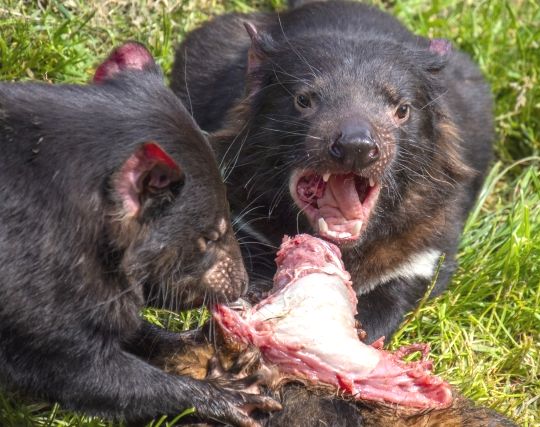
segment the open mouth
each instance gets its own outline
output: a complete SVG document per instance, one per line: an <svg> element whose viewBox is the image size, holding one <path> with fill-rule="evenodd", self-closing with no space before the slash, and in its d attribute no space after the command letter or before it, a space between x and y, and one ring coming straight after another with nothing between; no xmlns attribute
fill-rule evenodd
<svg viewBox="0 0 540 427"><path fill-rule="evenodd" d="M378 198L380 186L373 178L367 178L353 173L341 174L326 173L321 175L312 171L298 170L292 174L290 181L290 192L297 205L306 215L311 225L322 238L341 244L358 240L367 225L371 212Z"/></svg>

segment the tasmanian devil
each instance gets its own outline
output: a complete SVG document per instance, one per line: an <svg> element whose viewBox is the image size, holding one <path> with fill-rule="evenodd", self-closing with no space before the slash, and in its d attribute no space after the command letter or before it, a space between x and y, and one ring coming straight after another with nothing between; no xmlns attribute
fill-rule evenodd
<svg viewBox="0 0 540 427"><path fill-rule="evenodd" d="M107 417L134 420L175 413L194 405L200 417L251 426L247 408L272 409L280 406L269 398L245 393L215 383L165 373L145 361L153 354L181 348L192 336L169 333L150 326L138 316L145 303L174 308L197 306L205 302L236 299L247 287L247 278L238 245L231 228L225 191L211 147L177 97L164 84L162 75L148 51L140 44L128 43L115 50L96 72L93 85L49 85L33 83L0 83L0 182L0 300L0 380L3 386L59 403L65 407Z"/></svg>
<svg viewBox="0 0 540 427"><path fill-rule="evenodd" d="M246 244L247 265L254 293L269 289L274 270L272 261L274 250L284 234L314 233L340 246L360 301L359 318L371 341L383 336L389 337L401 323L405 313L415 307L436 275L432 296L443 291L456 267L455 255L462 226L481 186L492 151L493 129L491 96L481 73L465 54L452 50L449 42L439 39L430 40L412 34L392 16L361 3L331 1L308 4L282 13L229 14L217 18L191 33L177 50L171 86L190 109L203 130L215 131L213 138L228 185L231 209Z"/></svg>

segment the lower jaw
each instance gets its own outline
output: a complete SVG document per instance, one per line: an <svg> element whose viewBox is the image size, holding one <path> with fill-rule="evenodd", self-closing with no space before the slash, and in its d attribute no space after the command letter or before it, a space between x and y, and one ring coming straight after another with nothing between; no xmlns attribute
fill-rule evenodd
<svg viewBox="0 0 540 427"><path fill-rule="evenodd" d="M318 210L308 206L303 206L302 210L310 226L313 231L310 233L340 246L351 246L357 243L360 239L363 233L365 225L362 221L361 229L356 233L352 234L349 232L330 230L331 229L325 230L325 227L319 222L322 217L318 212Z"/></svg>
<svg viewBox="0 0 540 427"><path fill-rule="evenodd" d="M312 227L316 230L315 234L322 238L338 245L339 246L352 246L356 244L361 238L361 234L353 235L347 232L334 232L329 230L328 232L322 232L315 227Z"/></svg>
<svg viewBox="0 0 540 427"><path fill-rule="evenodd" d="M343 231L333 230L329 229L328 225L324 219L320 216L317 222L317 227L312 227L317 230L318 234L322 237L330 240L343 241L357 241L361 234L363 225L363 221L357 220L345 228L352 230L350 231Z"/></svg>

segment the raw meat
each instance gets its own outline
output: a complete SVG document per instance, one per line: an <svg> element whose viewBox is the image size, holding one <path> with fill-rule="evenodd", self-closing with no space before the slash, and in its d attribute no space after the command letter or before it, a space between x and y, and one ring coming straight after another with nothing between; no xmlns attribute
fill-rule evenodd
<svg viewBox="0 0 540 427"><path fill-rule="evenodd" d="M393 353L381 349L383 338L372 345L367 345L360 341L355 324L357 301L356 295L351 286L350 276L344 269L339 249L329 242L307 235L299 235L293 238L285 237L276 259L278 269L274 279L274 287L270 295L254 307L239 312L223 305L217 305L214 309L214 317L221 326L225 335L243 343L258 347L267 363L276 365L281 372L316 383L332 385L359 400L373 400L420 408L440 408L452 405L451 386L431 373L432 364L427 358L429 347L423 343L404 347ZM403 357L418 350L423 354L420 361L404 361Z"/></svg>

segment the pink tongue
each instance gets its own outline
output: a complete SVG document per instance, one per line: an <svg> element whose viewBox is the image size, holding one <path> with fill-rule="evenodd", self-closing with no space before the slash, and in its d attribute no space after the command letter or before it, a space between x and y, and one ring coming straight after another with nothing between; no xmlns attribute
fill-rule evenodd
<svg viewBox="0 0 540 427"><path fill-rule="evenodd" d="M317 200L318 207L321 211L321 215L327 220L331 217L341 217L342 220L362 220L363 216L362 205L359 199L355 184L355 180L353 175L332 175L327 183L323 196Z"/></svg>

